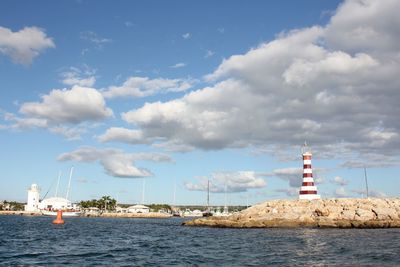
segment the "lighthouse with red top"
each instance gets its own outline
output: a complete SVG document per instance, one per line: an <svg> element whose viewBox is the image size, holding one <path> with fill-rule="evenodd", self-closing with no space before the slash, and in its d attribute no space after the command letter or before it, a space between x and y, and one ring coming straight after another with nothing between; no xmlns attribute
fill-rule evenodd
<svg viewBox="0 0 400 267"><path fill-rule="evenodd" d="M306 141L302 147L303 167L303 179L299 194L299 199L304 200L311 200L320 199L320 195L317 194L317 187L315 186L312 171L311 161L312 155L311 151L307 145Z"/></svg>

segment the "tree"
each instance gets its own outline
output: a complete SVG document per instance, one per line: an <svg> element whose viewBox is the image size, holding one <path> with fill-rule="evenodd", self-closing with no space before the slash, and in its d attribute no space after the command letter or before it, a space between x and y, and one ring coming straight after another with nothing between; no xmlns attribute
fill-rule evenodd
<svg viewBox="0 0 400 267"><path fill-rule="evenodd" d="M103 196L99 201L100 205L101 205L100 209L109 210L114 210L116 205L116 200L111 198L110 196Z"/></svg>
<svg viewBox="0 0 400 267"><path fill-rule="evenodd" d="M79 203L82 208L85 208L96 207L102 210L115 210L116 204L116 200L112 198L109 196L104 196L98 200L94 199L86 201L82 201Z"/></svg>
<svg viewBox="0 0 400 267"><path fill-rule="evenodd" d="M15 211L20 211L24 210L24 204L13 201L11 201L10 203L9 201L10 209L10 210Z"/></svg>
<svg viewBox="0 0 400 267"><path fill-rule="evenodd" d="M84 201L82 201L78 204L83 208L98 207L99 205L98 200L94 199L90 200Z"/></svg>

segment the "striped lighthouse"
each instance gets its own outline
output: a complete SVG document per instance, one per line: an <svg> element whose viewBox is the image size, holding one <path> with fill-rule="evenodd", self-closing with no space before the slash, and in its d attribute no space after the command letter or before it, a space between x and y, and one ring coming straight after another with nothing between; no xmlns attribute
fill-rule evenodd
<svg viewBox="0 0 400 267"><path fill-rule="evenodd" d="M302 148L303 166L303 179L299 194L299 199L309 200L320 199L320 195L317 194L317 187L315 186L313 177L312 170L311 162L312 154L309 148L308 147L306 141Z"/></svg>

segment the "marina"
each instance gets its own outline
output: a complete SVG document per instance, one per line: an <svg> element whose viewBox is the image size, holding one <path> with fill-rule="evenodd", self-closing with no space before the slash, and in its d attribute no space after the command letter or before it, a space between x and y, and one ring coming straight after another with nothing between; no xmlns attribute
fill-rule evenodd
<svg viewBox="0 0 400 267"><path fill-rule="evenodd" d="M73 167L70 169L70 173L68 183L68 187L66 193L66 197L64 198L58 196L60 179L61 177L61 171L58 176L57 184L54 197L40 199L40 187L36 184L32 184L28 190L27 202L25 206L25 211L32 213L39 213L43 215L50 216L56 216L59 210L63 211L63 215L67 217L73 217L80 216L82 213L79 206L77 204L73 204L68 198L70 193L71 183L74 168ZM48 196L46 192L45 197Z"/></svg>

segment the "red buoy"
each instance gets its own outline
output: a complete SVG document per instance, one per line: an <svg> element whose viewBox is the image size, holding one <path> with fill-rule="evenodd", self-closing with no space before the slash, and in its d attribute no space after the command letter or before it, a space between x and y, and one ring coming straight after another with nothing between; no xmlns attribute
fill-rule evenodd
<svg viewBox="0 0 400 267"><path fill-rule="evenodd" d="M62 211L60 210L57 211L57 216L55 220L53 220L53 224L64 224L64 220L62 218Z"/></svg>

